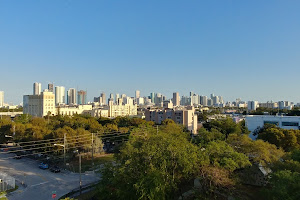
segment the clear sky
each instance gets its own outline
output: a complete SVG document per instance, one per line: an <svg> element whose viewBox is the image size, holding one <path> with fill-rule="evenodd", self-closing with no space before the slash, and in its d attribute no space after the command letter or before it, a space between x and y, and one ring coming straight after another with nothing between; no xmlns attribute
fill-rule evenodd
<svg viewBox="0 0 300 200"><path fill-rule="evenodd" d="M41 82L44 90L48 82L54 82L55 85L88 90L88 100L98 95L103 91L107 93L125 93L133 97L135 89L141 90L141 96L148 96L151 91L159 92L171 97L172 92L177 91L182 95L188 95L189 91L205 95L212 93L224 96L224 100L233 100L239 96L243 100L257 100L261 101L274 100L288 100L300 103L299 81L300 73L300 1L282 0L258 0L236 1L212 0L203 1L197 0L118 0L64 0L32 1L0 0L0 90L4 90L6 102L21 103L23 94L31 94L33 82Z"/></svg>

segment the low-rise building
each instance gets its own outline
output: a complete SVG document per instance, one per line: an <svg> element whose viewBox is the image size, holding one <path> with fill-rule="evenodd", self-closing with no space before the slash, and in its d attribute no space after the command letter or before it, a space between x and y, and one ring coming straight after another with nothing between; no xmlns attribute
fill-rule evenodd
<svg viewBox="0 0 300 200"><path fill-rule="evenodd" d="M33 115L31 116L41 117L49 115L54 115L56 114L55 105L55 95L47 90L46 90L40 94L36 95L24 95L23 98L23 113Z"/></svg>
<svg viewBox="0 0 300 200"><path fill-rule="evenodd" d="M246 115L245 122L247 127L251 133L250 137L253 139L257 138L253 135L253 133L256 129L261 128L266 124L273 124L281 128L286 129L299 129L300 121L300 116L282 116L264 115L248 115L247 117Z"/></svg>
<svg viewBox="0 0 300 200"><path fill-rule="evenodd" d="M57 106L56 109L56 115L67 115L72 116L76 114L90 114L93 109L93 106L91 105L75 105L71 106L65 105L63 106Z"/></svg>
<svg viewBox="0 0 300 200"><path fill-rule="evenodd" d="M178 109L164 109L146 110L145 113L145 117L146 121L152 121L156 123L156 124L160 124L166 119L171 119L175 122L182 125L186 126L189 131L194 134L197 134L197 115L195 114L195 110L193 106L189 106Z"/></svg>
<svg viewBox="0 0 300 200"><path fill-rule="evenodd" d="M108 117L113 118L120 116L133 116L137 115L137 104L129 104L113 105L112 104L108 106Z"/></svg>

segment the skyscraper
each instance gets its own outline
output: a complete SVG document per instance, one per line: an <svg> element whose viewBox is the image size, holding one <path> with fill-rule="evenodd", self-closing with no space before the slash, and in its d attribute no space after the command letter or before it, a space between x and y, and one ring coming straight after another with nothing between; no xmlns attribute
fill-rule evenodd
<svg viewBox="0 0 300 200"><path fill-rule="evenodd" d="M102 104L104 105L108 104L106 102L106 95L103 91L100 96L102 97Z"/></svg>
<svg viewBox="0 0 300 200"><path fill-rule="evenodd" d="M78 104L82 105L87 104L87 92L82 90L81 90L79 91L78 92Z"/></svg>
<svg viewBox="0 0 300 200"><path fill-rule="evenodd" d="M70 88L67 92L67 104L70 105L75 105L77 103L76 98L76 89L72 88Z"/></svg>
<svg viewBox="0 0 300 200"><path fill-rule="evenodd" d="M57 105L61 104L65 104L65 87L61 86L56 86L55 89L55 104Z"/></svg>
<svg viewBox="0 0 300 200"><path fill-rule="evenodd" d="M35 82L33 85L33 93L34 95L38 95L41 94L42 90L41 89L41 83L39 83Z"/></svg>
<svg viewBox="0 0 300 200"><path fill-rule="evenodd" d="M180 104L179 93L178 92L174 92L173 95L173 102L174 106L179 106Z"/></svg>
<svg viewBox="0 0 300 200"><path fill-rule="evenodd" d="M153 92L151 93L150 94L150 98L152 103L155 103L155 93Z"/></svg>
<svg viewBox="0 0 300 200"><path fill-rule="evenodd" d="M110 93L110 99L114 99L114 94L112 93Z"/></svg>
<svg viewBox="0 0 300 200"><path fill-rule="evenodd" d="M0 107L3 107L4 105L4 91L0 91Z"/></svg>
<svg viewBox="0 0 300 200"><path fill-rule="evenodd" d="M255 111L258 106L258 101L248 101L248 111L253 111L254 110Z"/></svg>
<svg viewBox="0 0 300 200"><path fill-rule="evenodd" d="M53 83L49 83L48 86L48 90L49 92L53 92L54 91L54 87Z"/></svg>
<svg viewBox="0 0 300 200"><path fill-rule="evenodd" d="M137 90L135 92L135 99L141 98L140 97L140 92L141 91Z"/></svg>

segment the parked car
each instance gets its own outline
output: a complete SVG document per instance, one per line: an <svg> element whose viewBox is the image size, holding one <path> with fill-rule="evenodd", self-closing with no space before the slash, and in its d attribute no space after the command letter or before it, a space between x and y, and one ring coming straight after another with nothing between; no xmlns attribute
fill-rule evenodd
<svg viewBox="0 0 300 200"><path fill-rule="evenodd" d="M49 167L47 163L40 162L42 163L39 164L39 168L42 169L48 169Z"/></svg>
<svg viewBox="0 0 300 200"><path fill-rule="evenodd" d="M54 166L50 168L50 171L54 173L59 173L60 172L60 168L58 166Z"/></svg>

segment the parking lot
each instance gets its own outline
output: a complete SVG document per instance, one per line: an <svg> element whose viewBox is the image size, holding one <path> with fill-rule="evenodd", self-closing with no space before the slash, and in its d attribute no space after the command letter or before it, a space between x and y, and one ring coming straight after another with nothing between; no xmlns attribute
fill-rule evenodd
<svg viewBox="0 0 300 200"><path fill-rule="evenodd" d="M79 175L80 174L62 170L60 173L54 173L47 169L45 170L38 168L39 161L33 160L28 158L14 159L3 159L13 155L5 154L0 154L0 171L4 172L16 179L16 183L19 187L19 189L9 194L8 197L9 200L18 200L22 199L39 200L43 199L44 200L52 199L52 195L55 191L58 200L58 198L69 192L73 189L79 187ZM100 175L92 172L88 173L82 173L82 185L94 182L100 179Z"/></svg>

